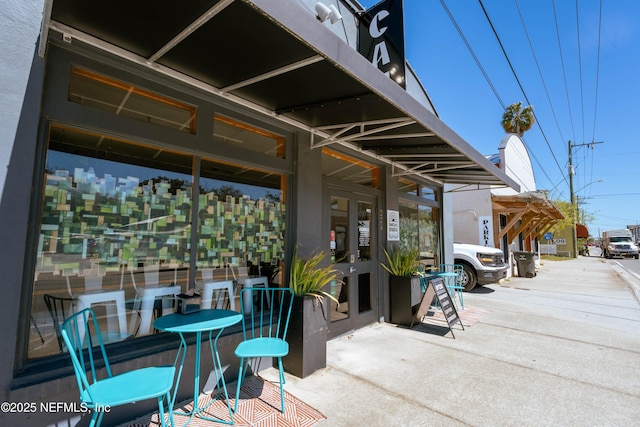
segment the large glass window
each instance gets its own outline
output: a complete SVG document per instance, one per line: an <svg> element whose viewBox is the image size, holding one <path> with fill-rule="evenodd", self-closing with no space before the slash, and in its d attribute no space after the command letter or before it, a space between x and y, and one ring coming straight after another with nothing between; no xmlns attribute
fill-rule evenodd
<svg viewBox="0 0 640 427"><path fill-rule="evenodd" d="M260 153L270 157L285 158L285 141L284 137L230 118L219 115L214 116L214 141L219 141L234 144L244 149Z"/></svg>
<svg viewBox="0 0 640 427"><path fill-rule="evenodd" d="M190 105L103 75L78 67L73 67L70 78L69 100L84 105L115 114L124 116L189 133L196 133L196 108Z"/></svg>
<svg viewBox="0 0 640 427"><path fill-rule="evenodd" d="M58 125L50 128L46 160L32 301L28 359L43 357L64 351L59 329L60 322L71 313L86 307L93 307L108 343L155 333L152 319L174 311L175 296L192 288L196 279L189 266L208 267L235 266L234 274L238 274L238 266L269 266L262 274L284 257L284 177L278 174L207 160L169 150ZM193 176L193 170L201 170L200 176Z"/></svg>
<svg viewBox="0 0 640 427"><path fill-rule="evenodd" d="M421 262L430 266L438 264L439 241L438 212L437 208L428 206L413 202L401 200L399 207L400 231L400 248L408 250L419 249Z"/></svg>
<svg viewBox="0 0 640 427"><path fill-rule="evenodd" d="M284 258L284 235L285 221L284 179L281 175L255 169L242 168L232 165L204 159L201 163L201 173L199 195L197 264L198 269L222 269L214 272L227 278L247 267L247 273L263 274L270 277L273 271Z"/></svg>
<svg viewBox="0 0 640 427"><path fill-rule="evenodd" d="M326 148L322 148L323 157L322 161L323 175L329 177L339 179L343 181L378 189L380 188L380 168L374 165L354 158Z"/></svg>

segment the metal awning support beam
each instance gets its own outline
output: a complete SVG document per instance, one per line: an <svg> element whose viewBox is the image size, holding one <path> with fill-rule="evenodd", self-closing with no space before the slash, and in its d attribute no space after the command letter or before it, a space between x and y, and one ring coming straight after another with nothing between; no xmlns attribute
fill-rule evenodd
<svg viewBox="0 0 640 427"><path fill-rule="evenodd" d="M380 140L397 139L414 138L418 138L435 136L435 134L430 132L423 133L413 133L399 134L387 135L373 136L369 136L362 138L355 138L351 141L363 142L368 141Z"/></svg>
<svg viewBox="0 0 640 427"><path fill-rule="evenodd" d="M431 162L427 162L429 163L424 163L416 166L412 168L406 169L402 172L401 173L397 173L392 171L392 175L393 177L410 175L414 175L420 168L425 167L431 164Z"/></svg>
<svg viewBox="0 0 640 427"><path fill-rule="evenodd" d="M150 57L148 58L148 62L152 63L162 56L185 39L195 31L231 4L235 0L222 0L216 4L187 27Z"/></svg>
<svg viewBox="0 0 640 427"><path fill-rule="evenodd" d="M322 131L330 130L343 127L350 126L375 126L406 121L411 119L407 117L402 117L400 118L394 118L374 120L353 122L338 123L330 125L318 126L314 127L315 130Z"/></svg>
<svg viewBox="0 0 640 427"><path fill-rule="evenodd" d="M279 68L263 74L236 83L232 85L227 86L220 89L222 93L232 91L242 87L272 78L316 63L324 60L324 58L319 55L313 56Z"/></svg>
<svg viewBox="0 0 640 427"><path fill-rule="evenodd" d="M340 138L336 138L332 136L315 144L312 144L311 148L318 148L330 144L348 142L352 142L356 138L374 134L391 130L410 125L415 123L415 120L405 118L398 119L386 125L367 130L365 130L365 127L373 122L363 122L359 124L360 128L360 132ZM342 132L338 132L340 135L347 131L354 128L353 124L349 124L344 127ZM323 127L326 129L337 128L337 125L330 127Z"/></svg>
<svg viewBox="0 0 640 427"><path fill-rule="evenodd" d="M405 159L403 158L413 159L419 157L422 159L433 159L437 160L446 159L463 159L464 164L474 165L474 163L469 161L463 156L459 154L451 153L440 154L432 153L418 154L420 153L398 154L394 154L391 152L387 153L379 153L380 155L384 155L398 159Z"/></svg>
<svg viewBox="0 0 640 427"><path fill-rule="evenodd" d="M408 166L415 165L434 165L433 171L455 170L468 168L475 166L466 161L440 160L442 159L429 160L421 158L418 158L414 161L403 161L403 165L404 164ZM394 160L398 161L398 158L391 156Z"/></svg>

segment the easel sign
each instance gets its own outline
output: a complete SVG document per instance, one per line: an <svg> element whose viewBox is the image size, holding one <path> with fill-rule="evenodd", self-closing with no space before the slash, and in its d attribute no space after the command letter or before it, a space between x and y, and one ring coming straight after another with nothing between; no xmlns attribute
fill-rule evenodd
<svg viewBox="0 0 640 427"><path fill-rule="evenodd" d="M435 295L441 308L453 337L455 340L455 336L452 329L452 326L459 323L464 331L464 327L455 306L452 301L450 295L442 277L436 277L431 279L423 278L421 280L428 281L426 290L423 295L423 297L414 319L418 319L422 321L428 312Z"/></svg>

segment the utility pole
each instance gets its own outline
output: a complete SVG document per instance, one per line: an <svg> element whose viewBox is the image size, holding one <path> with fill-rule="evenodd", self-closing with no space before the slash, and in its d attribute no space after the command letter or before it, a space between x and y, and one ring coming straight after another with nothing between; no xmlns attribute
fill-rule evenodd
<svg viewBox="0 0 640 427"><path fill-rule="evenodd" d="M575 175L575 171L572 160L572 148L580 146L591 146L592 150L595 144L603 143L603 141L578 144L572 144L570 140L568 142L568 166L570 189L570 200L572 212L572 241L573 253L572 257L576 258L578 253L577 238L577 213L578 215L577 201L574 192L573 176Z"/></svg>
<svg viewBox="0 0 640 427"><path fill-rule="evenodd" d="M571 209L572 237L571 235L572 243L572 257L577 258L577 241L576 218L576 206L574 192L573 176L575 175L575 172L572 161L572 148L573 146L570 140L568 142L568 168L570 188L570 199Z"/></svg>

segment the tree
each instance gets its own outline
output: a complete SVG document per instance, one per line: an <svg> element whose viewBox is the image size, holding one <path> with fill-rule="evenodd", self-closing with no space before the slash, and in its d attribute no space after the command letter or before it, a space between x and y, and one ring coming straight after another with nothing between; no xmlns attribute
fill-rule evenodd
<svg viewBox="0 0 640 427"><path fill-rule="evenodd" d="M553 200L552 202L556 207L562 214L564 218L556 223L550 230L555 233L559 232L563 229L569 227L573 227L575 219L575 211L572 204L570 202L562 200Z"/></svg>
<svg viewBox="0 0 640 427"><path fill-rule="evenodd" d="M585 225L595 220L595 216L587 212L578 205L576 209L574 209L574 205L568 201L560 200L551 201L564 216L564 219L556 223L550 230L553 234L558 233L565 228L574 228L574 223ZM583 244L590 240L588 237L587 239L579 239L579 243Z"/></svg>
<svg viewBox="0 0 640 427"><path fill-rule="evenodd" d="M507 133L513 133L521 136L532 127L535 122L532 106L528 106L522 109L522 102L518 102L510 105L506 108L502 118L501 125Z"/></svg>

